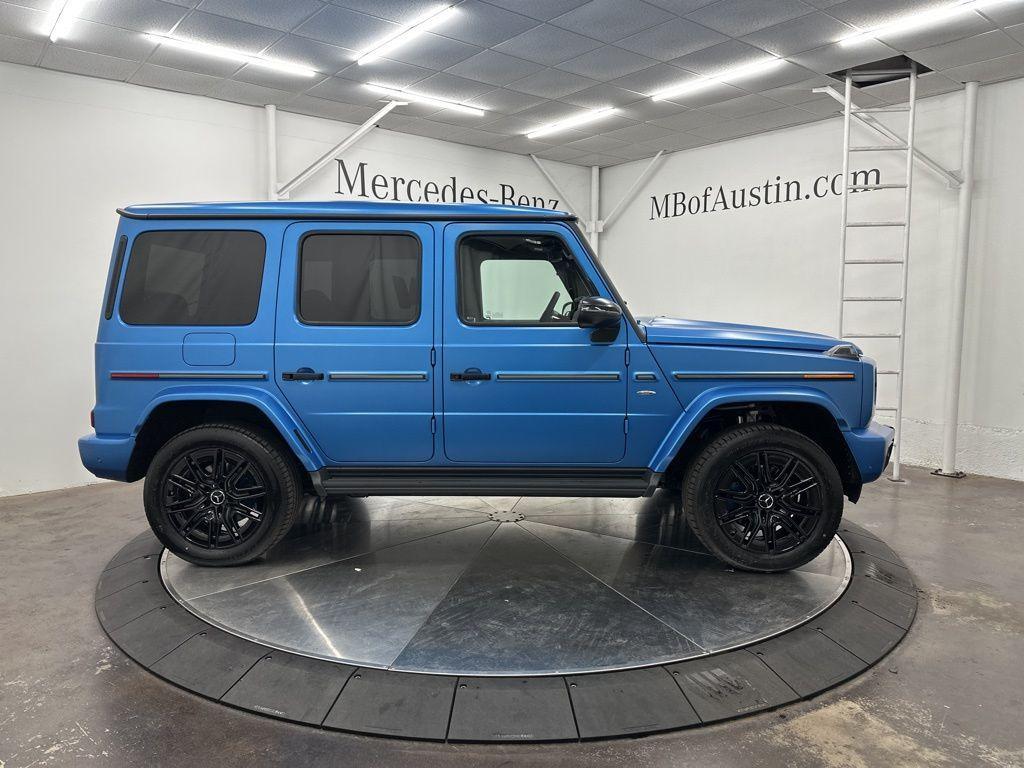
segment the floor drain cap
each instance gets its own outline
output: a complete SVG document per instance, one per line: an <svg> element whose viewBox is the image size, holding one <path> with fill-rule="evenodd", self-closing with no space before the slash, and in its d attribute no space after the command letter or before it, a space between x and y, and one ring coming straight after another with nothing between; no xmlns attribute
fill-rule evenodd
<svg viewBox="0 0 1024 768"><path fill-rule="evenodd" d="M489 513L489 519L496 522L503 523L511 523L520 521L525 519L524 514L510 510L508 511L494 511Z"/></svg>

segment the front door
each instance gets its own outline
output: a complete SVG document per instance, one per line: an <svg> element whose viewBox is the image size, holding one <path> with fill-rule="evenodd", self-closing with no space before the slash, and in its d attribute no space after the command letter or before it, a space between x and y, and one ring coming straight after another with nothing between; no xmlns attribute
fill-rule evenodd
<svg viewBox="0 0 1024 768"><path fill-rule="evenodd" d="M434 404L431 359L433 346L434 284L434 241L432 228L426 224L386 223L293 223L285 233L279 285L275 361L277 383L328 459L334 463L428 462L434 454L432 427Z"/></svg>
<svg viewBox="0 0 1024 768"><path fill-rule="evenodd" d="M594 341L592 329L581 329L571 320L576 299L593 294L612 298L570 228L555 224L503 224L450 224L445 228L443 264L443 356L438 375L443 375L444 451L449 461L478 464L566 465L611 464L622 460L625 451L626 331L624 323L614 338Z"/></svg>

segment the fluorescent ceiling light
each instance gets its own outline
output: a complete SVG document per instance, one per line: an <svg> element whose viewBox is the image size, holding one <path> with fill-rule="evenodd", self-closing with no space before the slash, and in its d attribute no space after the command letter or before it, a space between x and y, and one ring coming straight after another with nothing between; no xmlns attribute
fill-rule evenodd
<svg viewBox="0 0 1024 768"><path fill-rule="evenodd" d="M572 117L553 123L543 126L526 134L527 138L533 139L556 132L601 119L616 112L618 108L610 107L588 111Z"/></svg>
<svg viewBox="0 0 1024 768"><path fill-rule="evenodd" d="M650 95L652 100L657 101L668 99L680 95L702 89L711 85L743 78L773 69L783 63L783 58L772 58L725 71L712 76L703 76L678 85L667 88Z"/></svg>
<svg viewBox="0 0 1024 768"><path fill-rule="evenodd" d="M435 97L418 94L400 89L372 84L363 84L368 89L396 100L421 103L483 117L485 111L479 108L464 104Z"/></svg>
<svg viewBox="0 0 1024 768"><path fill-rule="evenodd" d="M159 44L199 54L252 65L303 77L313 77L317 74L315 70L297 64L252 54L221 46L177 38L155 33L145 33L144 37Z"/></svg>
<svg viewBox="0 0 1024 768"><path fill-rule="evenodd" d="M372 48L361 54L357 61L359 65L367 64L383 56L419 36L428 30L436 27L453 16L456 10L452 4L435 8L408 24L402 26L379 42Z"/></svg>
<svg viewBox="0 0 1024 768"><path fill-rule="evenodd" d="M52 21L49 32L49 38L52 43L67 37L71 27L89 0L64 0L59 2L49 17Z"/></svg>
<svg viewBox="0 0 1024 768"><path fill-rule="evenodd" d="M972 10L981 10L987 7L1013 1L1011 0L962 0L949 5L901 17L892 22L870 28L843 38L838 41L842 46L856 45L876 38L911 31L936 24Z"/></svg>

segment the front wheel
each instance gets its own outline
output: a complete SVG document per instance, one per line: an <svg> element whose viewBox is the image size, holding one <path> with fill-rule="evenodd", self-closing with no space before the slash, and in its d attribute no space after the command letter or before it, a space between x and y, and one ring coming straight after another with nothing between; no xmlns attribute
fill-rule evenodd
<svg viewBox="0 0 1024 768"><path fill-rule="evenodd" d="M185 431L171 439L157 452L146 475L144 503L150 525L161 542L174 554L197 565L216 566L238 565L256 559L282 539L293 523L301 498L301 484L293 458L277 440L247 426L231 424L202 425Z"/></svg>
<svg viewBox="0 0 1024 768"><path fill-rule="evenodd" d="M842 482L832 461L819 445L796 431L773 424L763 423L737 426L719 435L699 453L688 469L683 484L683 505L689 527L712 554L733 567L751 571L770 572L790 570L811 561L826 548L838 529L843 509Z"/></svg>

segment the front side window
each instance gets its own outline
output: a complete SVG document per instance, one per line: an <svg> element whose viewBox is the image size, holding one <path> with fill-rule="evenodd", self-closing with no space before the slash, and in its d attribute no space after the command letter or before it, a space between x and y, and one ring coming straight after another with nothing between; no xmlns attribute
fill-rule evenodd
<svg viewBox="0 0 1024 768"><path fill-rule="evenodd" d="M135 238L128 265L120 305L120 317L126 323L134 325L204 326L211 325L237 326L251 324L257 315L262 281L266 244L262 234L250 231L146 231Z"/></svg>
<svg viewBox="0 0 1024 768"><path fill-rule="evenodd" d="M411 325L419 319L421 300L421 243L416 237L404 234L317 233L306 236L302 242L300 258L299 318L306 323L337 325Z"/></svg>
<svg viewBox="0 0 1024 768"><path fill-rule="evenodd" d="M519 235L479 234L460 239L458 251L459 310L461 319L469 324L530 325L570 325L576 302L583 297L597 293L561 239L550 235Z"/></svg>

